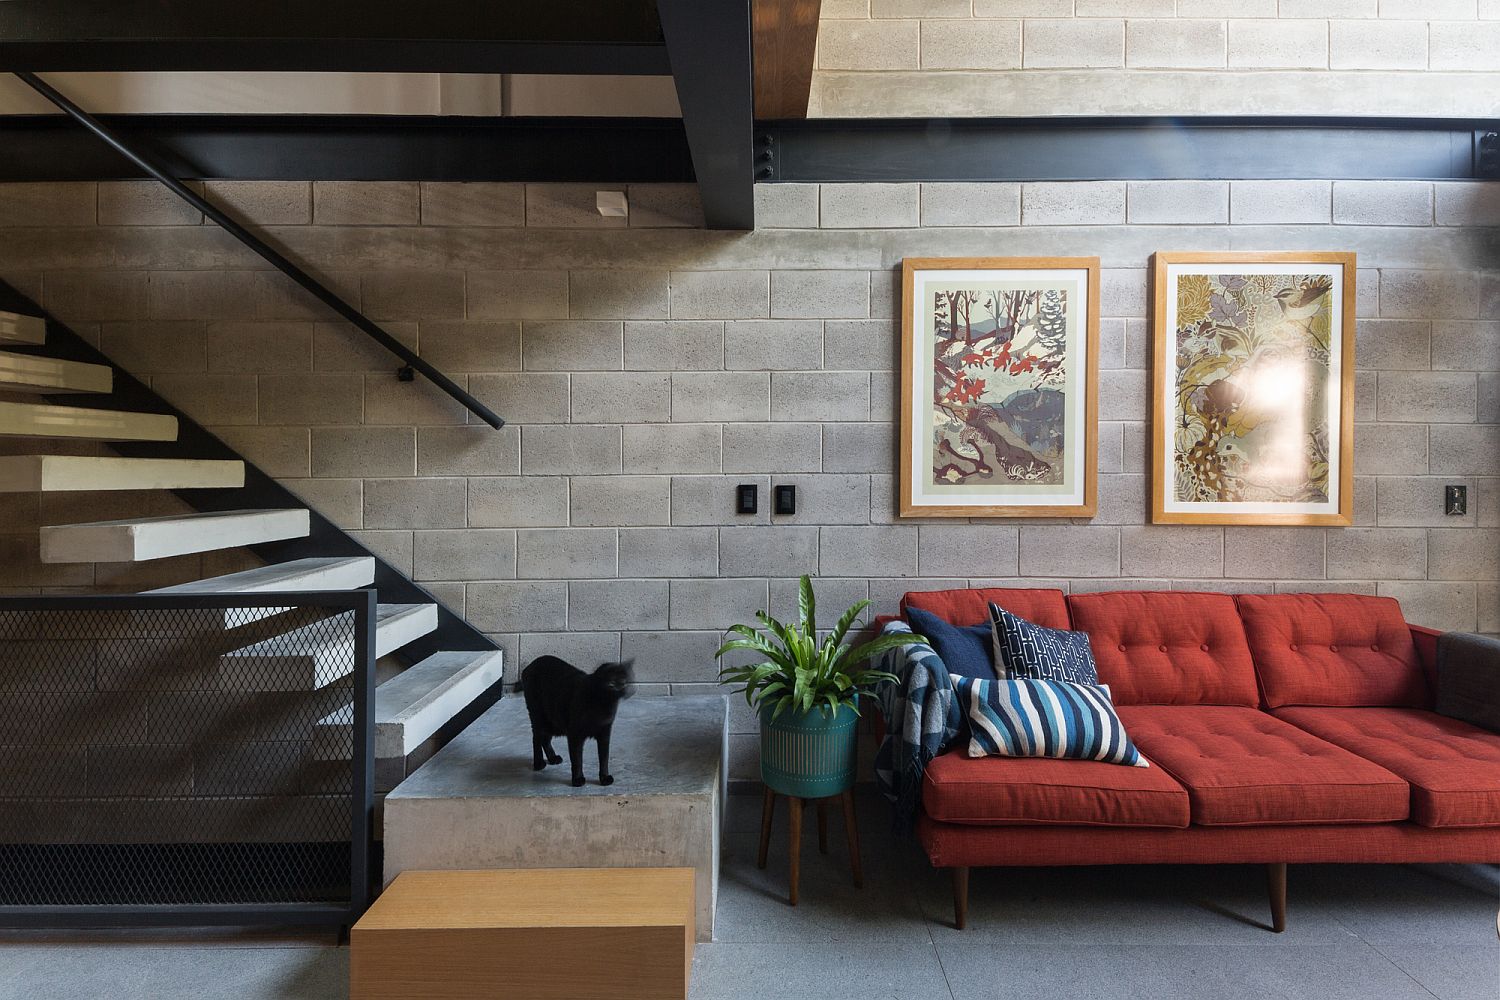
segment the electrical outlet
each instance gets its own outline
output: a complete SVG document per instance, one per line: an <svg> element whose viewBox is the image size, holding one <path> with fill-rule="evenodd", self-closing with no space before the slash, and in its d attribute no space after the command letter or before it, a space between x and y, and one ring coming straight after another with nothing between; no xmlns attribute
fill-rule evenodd
<svg viewBox="0 0 1500 1000"><path fill-rule="evenodd" d="M796 511L796 485L776 485L774 489L774 512L778 515L794 515Z"/></svg>
<svg viewBox="0 0 1500 1000"><path fill-rule="evenodd" d="M742 515L749 515L758 513L758 484L742 484L737 486L736 493L736 513Z"/></svg>
<svg viewBox="0 0 1500 1000"><path fill-rule="evenodd" d="M1450 485L1445 488L1445 514L1452 516L1464 516L1467 512L1467 487L1463 485Z"/></svg>

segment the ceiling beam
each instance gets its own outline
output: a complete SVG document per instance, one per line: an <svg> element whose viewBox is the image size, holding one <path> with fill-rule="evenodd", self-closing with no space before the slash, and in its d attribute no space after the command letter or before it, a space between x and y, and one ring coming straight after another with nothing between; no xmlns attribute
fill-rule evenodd
<svg viewBox="0 0 1500 1000"><path fill-rule="evenodd" d="M713 229L749 230L754 228L754 182L752 160L754 114L752 79L749 0L658 0L658 11L668 51L707 226Z"/></svg>
<svg viewBox="0 0 1500 1000"><path fill-rule="evenodd" d="M754 62L754 106L756 119L806 119L815 57L821 0L752 0L752 38Z"/></svg>

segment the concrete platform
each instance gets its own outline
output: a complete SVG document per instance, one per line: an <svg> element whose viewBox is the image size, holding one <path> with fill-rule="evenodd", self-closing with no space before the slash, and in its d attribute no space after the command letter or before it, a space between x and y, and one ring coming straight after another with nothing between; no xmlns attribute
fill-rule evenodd
<svg viewBox="0 0 1500 1000"><path fill-rule="evenodd" d="M593 743L587 744L586 787L573 789L563 741L553 743L566 762L533 772L529 721L520 695L504 698L387 796L384 805L385 883L404 870L570 867L693 867L696 871L698 940L712 940L725 795L723 768L727 727L726 697L635 697L623 703L614 728L611 752L612 786L597 785L597 759Z"/></svg>

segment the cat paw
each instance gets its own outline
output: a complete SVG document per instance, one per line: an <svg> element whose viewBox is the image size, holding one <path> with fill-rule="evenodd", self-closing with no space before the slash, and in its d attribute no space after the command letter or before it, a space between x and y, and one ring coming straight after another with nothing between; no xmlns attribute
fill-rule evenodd
<svg viewBox="0 0 1500 1000"><path fill-rule="evenodd" d="M584 776L576 776L571 779L571 783L573 787L583 787L586 783Z"/></svg>
<svg viewBox="0 0 1500 1000"><path fill-rule="evenodd" d="M560 755L553 755L547 759L547 763L553 765L559 764L563 762L563 760Z"/></svg>
<svg viewBox="0 0 1500 1000"><path fill-rule="evenodd" d="M540 771L544 769L546 765L546 762L539 760L533 761L533 771Z"/></svg>
<svg viewBox="0 0 1500 1000"><path fill-rule="evenodd" d="M615 780L612 775L601 775L599 779L600 785L605 786L611 785Z"/></svg>

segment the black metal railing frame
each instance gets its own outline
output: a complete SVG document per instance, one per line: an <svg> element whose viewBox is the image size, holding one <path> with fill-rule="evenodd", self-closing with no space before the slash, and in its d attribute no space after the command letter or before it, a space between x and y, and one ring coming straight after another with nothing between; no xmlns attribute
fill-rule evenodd
<svg viewBox="0 0 1500 1000"><path fill-rule="evenodd" d="M347 903L283 903L126 905L0 906L0 928L58 928L111 926L302 925L352 926L368 905L371 899L374 797L374 708L377 593L372 589L352 591L308 591L253 594L51 596L34 597L0 597L0 612L110 612L264 608L325 610L333 614L353 613L353 658L350 754L350 853ZM0 808L4 807L5 789L0 786Z"/></svg>

